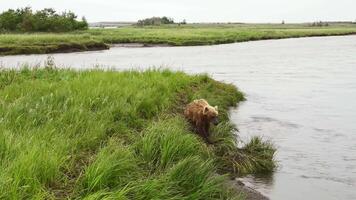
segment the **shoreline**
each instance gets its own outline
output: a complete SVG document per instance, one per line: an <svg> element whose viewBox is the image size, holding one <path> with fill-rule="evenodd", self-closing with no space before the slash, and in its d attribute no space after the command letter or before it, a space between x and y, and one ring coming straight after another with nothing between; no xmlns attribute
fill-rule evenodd
<svg viewBox="0 0 356 200"><path fill-rule="evenodd" d="M355 32L345 33L339 33L331 34L327 33L323 34L317 34L302 36L290 36L282 37L268 36L260 38L254 38L244 39L236 41L219 41L216 43L209 44L211 43L203 44L199 43L195 44L185 44L179 45L167 43L163 43L129 42L115 43L109 44L102 42L93 42L86 44L77 44L65 43L57 45L22 46L20 47L14 46L10 46L0 47L0 57L4 56L17 55L43 54L68 53L82 52L95 51L108 50L111 48L139 48L162 47L185 47L208 46L230 44L255 41L274 40L289 39L298 38L321 37L346 36L351 36L356 35L356 30Z"/></svg>
<svg viewBox="0 0 356 200"><path fill-rule="evenodd" d="M243 194L245 198L245 200L269 200L269 198L258 191L245 185L244 183L239 180L235 179L236 180L231 181L231 184L235 189Z"/></svg>
<svg viewBox="0 0 356 200"><path fill-rule="evenodd" d="M192 45L175 45L163 43L162 44L146 43L121 43L109 44L109 49L112 48L140 48L161 47L197 47L202 46L200 47L209 46L221 45L228 44L232 44L250 42L261 41L276 40L293 39L304 38L325 37L354 36L356 36L356 32L354 33L343 34L327 35L322 35L324 34L318 35L304 36L284 37L278 38L270 37L272 38L254 39L246 40L233 42L221 43L212 44Z"/></svg>

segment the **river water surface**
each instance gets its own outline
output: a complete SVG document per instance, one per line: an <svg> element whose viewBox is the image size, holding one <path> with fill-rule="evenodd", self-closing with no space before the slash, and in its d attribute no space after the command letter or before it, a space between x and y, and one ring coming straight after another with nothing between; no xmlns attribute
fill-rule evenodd
<svg viewBox="0 0 356 200"><path fill-rule="evenodd" d="M237 124L240 131L239 135L245 141L256 135L272 140L278 148L276 156L279 166L278 170L271 177L247 177L241 180L272 199L282 200L289 199L356 199L356 36L340 36L338 37L322 37L261 41L210 46L186 47L119 48L102 51L64 54L54 54L55 63L63 67L83 68L106 67L117 69L129 69L134 68L145 69L153 66L185 71L189 73L208 73L218 80L237 85L247 96L247 101L231 112L231 119ZM28 56L12 56L0 57L0 64L4 67L17 67L25 62L32 64L43 63L47 55L30 55Z"/></svg>

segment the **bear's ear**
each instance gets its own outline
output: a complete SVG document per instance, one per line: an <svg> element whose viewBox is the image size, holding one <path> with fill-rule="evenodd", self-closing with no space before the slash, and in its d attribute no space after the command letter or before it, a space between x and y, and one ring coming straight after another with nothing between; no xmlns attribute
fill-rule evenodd
<svg viewBox="0 0 356 200"><path fill-rule="evenodd" d="M209 110L208 106L205 106L203 112L204 116Z"/></svg>
<svg viewBox="0 0 356 200"><path fill-rule="evenodd" d="M216 111L218 110L218 106L216 106L214 107Z"/></svg>

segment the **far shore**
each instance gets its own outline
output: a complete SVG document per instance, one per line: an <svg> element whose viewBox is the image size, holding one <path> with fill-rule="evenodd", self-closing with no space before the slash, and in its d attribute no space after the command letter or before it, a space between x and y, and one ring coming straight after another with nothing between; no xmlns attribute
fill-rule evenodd
<svg viewBox="0 0 356 200"><path fill-rule="evenodd" d="M277 39L308 37L356 35L356 24L334 24L323 27L316 27L305 24L226 24L188 24L186 25L173 25L151 26L128 26L120 28L106 29L93 29L63 33L12 33L0 34L0 56L9 55L33 54L64 53L110 49L110 47L132 47L139 48L144 47L195 46L225 44L251 41Z"/></svg>

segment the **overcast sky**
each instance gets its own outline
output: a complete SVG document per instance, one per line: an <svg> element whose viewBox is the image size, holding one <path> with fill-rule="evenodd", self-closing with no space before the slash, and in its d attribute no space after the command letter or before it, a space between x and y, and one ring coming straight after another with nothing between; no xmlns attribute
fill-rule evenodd
<svg viewBox="0 0 356 200"><path fill-rule="evenodd" d="M104 21L135 21L139 19L154 16L167 16L172 17L177 21L185 19L189 22L280 22L284 20L287 22L306 22L324 20L339 20L356 21L356 0L173 0L74 0L0 0L0 11L21 7L30 6L35 10L50 7L60 11L69 10L73 11L80 16L85 16L89 22Z"/></svg>

